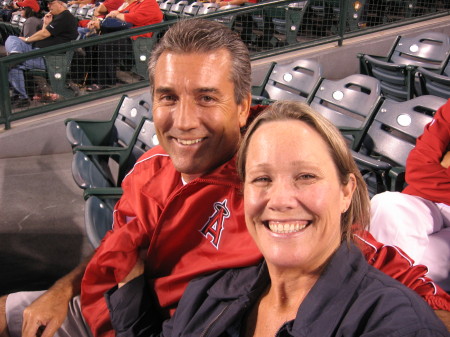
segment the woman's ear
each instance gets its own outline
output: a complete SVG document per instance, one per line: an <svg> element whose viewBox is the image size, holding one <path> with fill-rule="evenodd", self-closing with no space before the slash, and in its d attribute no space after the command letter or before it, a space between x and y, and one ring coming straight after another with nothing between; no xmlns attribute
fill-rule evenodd
<svg viewBox="0 0 450 337"><path fill-rule="evenodd" d="M356 190L356 178L354 174L350 173L349 175L347 184L343 185L342 186L342 210L341 208L342 214L346 212L350 206L354 191Z"/></svg>

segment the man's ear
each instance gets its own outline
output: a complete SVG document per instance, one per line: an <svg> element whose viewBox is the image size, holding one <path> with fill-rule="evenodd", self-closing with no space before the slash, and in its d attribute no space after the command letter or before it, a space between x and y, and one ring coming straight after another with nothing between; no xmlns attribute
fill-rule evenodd
<svg viewBox="0 0 450 337"><path fill-rule="evenodd" d="M245 126L246 125L250 110L252 99L251 93L248 93L248 95L242 99L241 103L238 105L239 123L239 124L241 128Z"/></svg>

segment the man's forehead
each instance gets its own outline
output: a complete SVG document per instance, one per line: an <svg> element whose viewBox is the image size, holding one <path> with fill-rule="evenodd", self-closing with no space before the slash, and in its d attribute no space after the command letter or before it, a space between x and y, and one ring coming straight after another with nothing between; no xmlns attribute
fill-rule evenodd
<svg viewBox="0 0 450 337"><path fill-rule="evenodd" d="M167 51L161 54L156 64L154 83L155 90L160 91L162 90L167 91L175 86L183 85L190 88L190 90L203 91L219 90L222 85L228 80L231 84L231 64L229 63L230 53L224 48L214 50L210 52L194 52L186 53Z"/></svg>

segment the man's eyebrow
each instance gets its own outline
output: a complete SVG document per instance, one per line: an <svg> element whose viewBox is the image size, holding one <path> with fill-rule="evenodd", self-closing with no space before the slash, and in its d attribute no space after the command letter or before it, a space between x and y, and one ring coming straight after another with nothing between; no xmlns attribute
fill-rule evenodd
<svg viewBox="0 0 450 337"><path fill-rule="evenodd" d="M220 89L211 87L202 87L204 88L199 88L194 90L195 92L200 93L219 93L220 91Z"/></svg>
<svg viewBox="0 0 450 337"><path fill-rule="evenodd" d="M159 88L155 88L155 93L161 94L162 93L168 93L173 92L173 89L169 87L157 87Z"/></svg>

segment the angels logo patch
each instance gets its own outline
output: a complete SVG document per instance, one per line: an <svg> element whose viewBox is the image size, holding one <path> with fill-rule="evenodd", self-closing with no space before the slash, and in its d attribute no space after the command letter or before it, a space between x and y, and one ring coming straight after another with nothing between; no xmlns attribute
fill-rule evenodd
<svg viewBox="0 0 450 337"><path fill-rule="evenodd" d="M210 237L209 238L212 245L217 249L219 249L219 246L223 229L224 229L224 223L225 219L229 218L230 212L227 206L227 198L222 202L217 202L213 204L214 209L214 213L210 216L208 220L199 232L206 238Z"/></svg>

